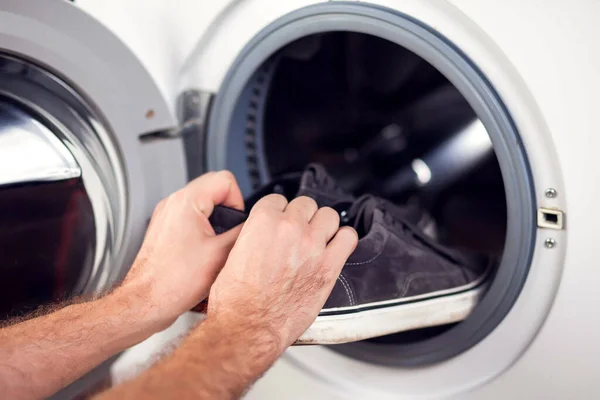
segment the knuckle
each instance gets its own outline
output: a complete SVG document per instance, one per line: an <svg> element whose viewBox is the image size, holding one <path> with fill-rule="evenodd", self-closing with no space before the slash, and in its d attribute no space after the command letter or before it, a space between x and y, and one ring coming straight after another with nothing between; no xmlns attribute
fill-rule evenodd
<svg viewBox="0 0 600 400"><path fill-rule="evenodd" d="M269 208L281 208L282 204L284 206L288 204L287 199L283 196L281 194L277 194L273 193L266 196L260 199L253 208L264 208L262 207Z"/></svg>
<svg viewBox="0 0 600 400"><path fill-rule="evenodd" d="M272 193L264 197L265 202L266 201L275 202L279 203L280 202L285 202L287 205L287 200L283 195L276 193Z"/></svg>
<svg viewBox="0 0 600 400"><path fill-rule="evenodd" d="M306 196L301 196L297 198L297 201L303 205L303 206L317 209L318 207L317 203L316 202L313 198Z"/></svg>
<svg viewBox="0 0 600 400"><path fill-rule="evenodd" d="M160 200L156 205L153 212L153 216L154 216L162 212L166 206L168 199L168 197Z"/></svg>
<svg viewBox="0 0 600 400"><path fill-rule="evenodd" d="M276 214L271 212L267 209L253 209L249 215L245 225L251 225L254 229L265 230L269 230L273 229L277 226L278 220Z"/></svg>
<svg viewBox="0 0 600 400"><path fill-rule="evenodd" d="M270 218L270 213L268 209L262 208L257 208L255 207L250 211L250 215L254 218L261 220L264 220Z"/></svg>
<svg viewBox="0 0 600 400"><path fill-rule="evenodd" d="M320 209L323 214L325 217L327 222L332 224L339 225L340 221L340 217L338 213L333 208L329 207L324 207Z"/></svg>
<svg viewBox="0 0 600 400"><path fill-rule="evenodd" d="M227 170L221 170L215 173L221 178L228 181L233 182L235 181L235 177L233 173L231 171Z"/></svg>
<svg viewBox="0 0 600 400"><path fill-rule="evenodd" d="M185 188L178 190L173 193L166 198L167 203L168 202L178 202L183 201L186 197L188 192L189 191Z"/></svg>
<svg viewBox="0 0 600 400"><path fill-rule="evenodd" d="M196 185L203 184L208 181L209 181L213 178L216 173L215 171L208 171L197 177L187 184L186 187L188 187Z"/></svg>
<svg viewBox="0 0 600 400"><path fill-rule="evenodd" d="M296 237L300 235L302 231L300 224L293 218L289 216L283 214L279 216L278 231L281 235L285 235L289 236Z"/></svg>
<svg viewBox="0 0 600 400"><path fill-rule="evenodd" d="M302 248L306 251L308 251L310 256L314 256L314 251L312 251L316 248L315 244L315 240L313 238L312 234L307 234L309 235L304 235L301 240L301 244Z"/></svg>
<svg viewBox="0 0 600 400"><path fill-rule="evenodd" d="M319 264L322 262L320 260L325 250L325 244L322 238L316 235L312 231L303 238L302 243L303 249L305 253L311 260L311 264Z"/></svg>
<svg viewBox="0 0 600 400"><path fill-rule="evenodd" d="M277 233L279 240L283 240L287 243L294 244L295 246L299 246L303 249L307 249L305 241L307 240L307 230L302 224L302 223L295 219L285 216L280 218L277 227Z"/></svg>
<svg viewBox="0 0 600 400"><path fill-rule="evenodd" d="M313 247L317 247L319 248L323 246L323 234L319 231L313 229L309 230L307 237L308 236L307 240L311 242L306 244L309 244L311 248Z"/></svg>
<svg viewBox="0 0 600 400"><path fill-rule="evenodd" d="M167 198L164 198L160 200L155 207L155 211L163 209L166 206Z"/></svg>
<svg viewBox="0 0 600 400"><path fill-rule="evenodd" d="M359 238L358 234L354 228L350 226L345 226L340 229L343 235L348 236L348 240L347 238L348 243L353 245L354 248L357 244L359 240Z"/></svg>

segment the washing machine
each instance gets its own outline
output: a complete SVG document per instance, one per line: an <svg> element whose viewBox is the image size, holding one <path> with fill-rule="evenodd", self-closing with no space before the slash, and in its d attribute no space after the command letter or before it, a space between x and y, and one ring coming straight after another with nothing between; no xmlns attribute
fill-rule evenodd
<svg viewBox="0 0 600 400"><path fill-rule="evenodd" d="M0 180L9 201L39 209L39 200L57 197L62 214L53 236L71 244L72 252L53 254L54 269L45 271L35 283L44 287L46 298L21 294L24 308L67 295L105 290L123 277L139 245L154 203L204 171L226 168L234 172L245 195L277 175L314 161L322 162L349 190L374 192L400 202L418 196L434 215L441 239L499 254L499 268L487 278L486 290L467 318L459 323L336 345L294 347L249 391L248 399L361 398L541 398L590 397L599 390L594 367L600 351L595 339L600 329L596 283L594 205L600 189L595 179L600 138L595 134L600 52L595 45L600 4L591 0L570 1L384 0L369 1L255 0L168 3L157 1L102 2L82 1L4 1L0 8L0 99L2 122L0 153L5 145ZM128 351L112 366L113 373L147 359L192 325L195 317L185 315L173 328ZM61 394L69 397L106 372L112 361ZM14 220L17 225L53 217L53 203L47 214ZM86 233L69 236L70 228Z"/></svg>

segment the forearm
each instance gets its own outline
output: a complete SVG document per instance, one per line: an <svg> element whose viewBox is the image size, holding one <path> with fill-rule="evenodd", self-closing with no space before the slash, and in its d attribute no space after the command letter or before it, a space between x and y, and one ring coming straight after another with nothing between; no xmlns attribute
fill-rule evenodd
<svg viewBox="0 0 600 400"><path fill-rule="evenodd" d="M84 374L110 357L151 335L157 328L132 305L132 297L127 294L117 292L100 299L84 303L70 305L53 313L0 329L0 392L3 397L14 399L26 399L47 397Z"/></svg>
<svg viewBox="0 0 600 400"><path fill-rule="evenodd" d="M265 334L250 327L241 327L219 321L209 318L195 328L179 347L169 356L135 379L100 395L100 400L121 399L160 399L165 398L192 399L236 399L241 397L246 389L272 365L283 350L280 344L273 340L271 335Z"/></svg>

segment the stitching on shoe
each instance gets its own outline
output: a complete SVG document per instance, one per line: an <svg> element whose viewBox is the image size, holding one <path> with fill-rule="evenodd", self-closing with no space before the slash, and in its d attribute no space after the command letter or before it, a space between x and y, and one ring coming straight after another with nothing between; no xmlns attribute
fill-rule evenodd
<svg viewBox="0 0 600 400"><path fill-rule="evenodd" d="M343 276L343 277L347 284L350 292L350 294L352 298L352 304L355 305L357 304L356 297L354 292L352 286L345 276Z"/></svg>
<svg viewBox="0 0 600 400"><path fill-rule="evenodd" d="M462 275L462 270L458 269L460 270L449 272L416 272L408 276L402 291L398 298L404 297L408 291L413 281L419 278L438 276L456 276L460 274Z"/></svg>
<svg viewBox="0 0 600 400"><path fill-rule="evenodd" d="M352 306L356 304L356 299L354 296L354 292L352 289L352 287L344 275L340 275L340 276L344 281L344 287L347 287L348 297L350 297L350 305L352 305Z"/></svg>
<svg viewBox="0 0 600 400"><path fill-rule="evenodd" d="M362 262L346 263L345 262L345 266L362 265L367 264L377 259L383 252L390 236L389 232L388 232L383 242L380 250L372 258Z"/></svg>
<svg viewBox="0 0 600 400"><path fill-rule="evenodd" d="M348 300L350 300L350 305L353 306L354 304L354 297L350 294L351 292L347 285L348 284L345 277L341 275L337 277L339 278L338 279L344 288L345 291L348 296Z"/></svg>
<svg viewBox="0 0 600 400"><path fill-rule="evenodd" d="M339 279L343 276L339 275L341 276L338 276L338 279L344 288L349 299L351 307L353 304L353 299L348 288L346 283L345 280Z"/></svg>

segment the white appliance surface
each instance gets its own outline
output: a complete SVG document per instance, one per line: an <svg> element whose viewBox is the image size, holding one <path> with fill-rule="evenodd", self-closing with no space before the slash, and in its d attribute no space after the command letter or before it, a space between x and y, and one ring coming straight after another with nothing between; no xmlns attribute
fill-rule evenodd
<svg viewBox="0 0 600 400"><path fill-rule="evenodd" d="M429 23L460 46L486 73L507 104L519 127L534 168L537 197L542 199L545 187L560 187L560 197L552 204L567 211L567 230L552 234L559 245L552 250L544 249L543 242L550 233L541 230L530 276L517 303L505 320L490 336L465 354L439 366L426 367L415 371L372 366L343 358L324 348L294 348L255 385L248 399L294 399L451 397L485 399L520 398L587 398L600 390L596 367L600 354L600 321L598 287L596 224L600 218L594 211L600 194L598 179L600 136L597 131L600 55L598 48L600 2L593 0L509 0L490 2L471 0L376 0L379 4L405 12ZM280 15L316 1L304 0L285 1L262 0L198 2L187 0L178 3L142 0L124 2L81 0L79 4L103 22L126 42L150 72L172 105L181 87L193 87L216 92L231 62L250 37ZM183 322L163 339L151 338L152 346L141 345L126 353L113 370L121 377L187 328L189 322ZM441 379L429 379L429 391L416 383L405 390L397 385L409 377L431 376L436 368ZM481 374L478 366L485 360L502 366ZM478 375L472 382L462 381L467 374ZM463 382L457 386L443 380Z"/></svg>

